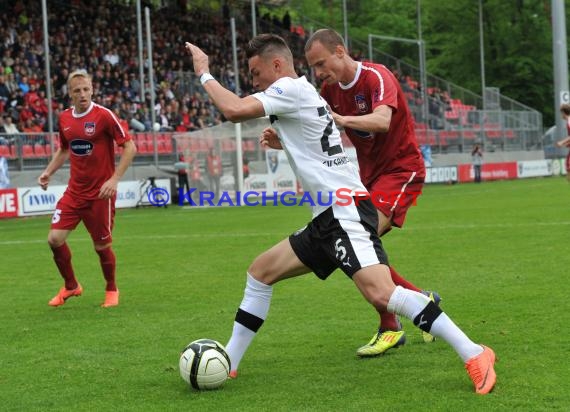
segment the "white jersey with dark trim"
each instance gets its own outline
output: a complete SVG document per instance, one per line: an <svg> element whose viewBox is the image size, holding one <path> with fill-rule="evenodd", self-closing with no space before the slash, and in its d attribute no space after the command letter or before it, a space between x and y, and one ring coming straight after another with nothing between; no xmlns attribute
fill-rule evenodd
<svg viewBox="0 0 570 412"><path fill-rule="evenodd" d="M360 179L358 171L345 152L341 142L340 134L327 108L327 104L304 76L296 79L288 77L280 78L264 91L253 95L263 104L264 109L277 133L293 170L303 186L304 192L309 192L314 203L312 207L313 219L329 207L325 203L332 197L334 216L339 219L360 220L354 206L349 207L336 205L336 201L347 204L346 196L353 192L367 193ZM343 196L339 199L336 192L341 189ZM316 201L323 198L323 202Z"/></svg>

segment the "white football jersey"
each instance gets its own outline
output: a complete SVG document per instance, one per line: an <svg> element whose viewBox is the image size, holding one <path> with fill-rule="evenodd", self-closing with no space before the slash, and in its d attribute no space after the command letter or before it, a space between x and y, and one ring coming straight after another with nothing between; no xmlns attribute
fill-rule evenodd
<svg viewBox="0 0 570 412"><path fill-rule="evenodd" d="M328 208L327 201L332 197L334 216L339 219L360 220L352 201L351 206L340 206L336 204L337 199L341 204L348 204L347 196L355 192L368 193L361 182L357 168L350 161L342 146L340 134L327 107L327 103L304 76L296 79L288 77L280 78L264 91L253 95L263 104L265 114L269 116L272 127L276 130L294 173L301 182L304 191L309 193L314 203L311 207L314 218ZM337 191L341 190L342 195L339 200Z"/></svg>

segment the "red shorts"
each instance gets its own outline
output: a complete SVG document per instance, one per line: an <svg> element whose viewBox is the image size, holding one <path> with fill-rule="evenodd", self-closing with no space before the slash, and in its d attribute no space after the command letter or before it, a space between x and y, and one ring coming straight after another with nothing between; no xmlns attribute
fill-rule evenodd
<svg viewBox="0 0 570 412"><path fill-rule="evenodd" d="M411 206L416 204L417 197L421 194L423 185L425 178L425 174L420 175L415 172L402 172L382 175L376 179L368 189L371 194L372 201L378 210L387 217L391 217L392 226L401 227L403 226L407 211Z"/></svg>
<svg viewBox="0 0 570 412"><path fill-rule="evenodd" d="M565 165L567 173L568 172L570 172L570 152L569 152L566 158Z"/></svg>
<svg viewBox="0 0 570 412"><path fill-rule="evenodd" d="M66 230L74 230L81 220L90 234L93 241L99 243L103 242L108 243L112 243L112 231L114 223L115 209L115 198L109 199L86 200L74 198L66 191L62 197L58 202L54 213L52 217L51 229Z"/></svg>

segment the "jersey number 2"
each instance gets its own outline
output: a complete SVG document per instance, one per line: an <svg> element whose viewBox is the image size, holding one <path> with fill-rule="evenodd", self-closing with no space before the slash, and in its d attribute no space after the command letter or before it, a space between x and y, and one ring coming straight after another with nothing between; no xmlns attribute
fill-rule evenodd
<svg viewBox="0 0 570 412"><path fill-rule="evenodd" d="M328 112L325 107L319 107L318 110L319 116L326 116L329 121L323 132L321 139L321 144L322 150L330 156L343 152L341 146L339 145L330 146L329 138L333 130L333 122L334 122L332 118Z"/></svg>

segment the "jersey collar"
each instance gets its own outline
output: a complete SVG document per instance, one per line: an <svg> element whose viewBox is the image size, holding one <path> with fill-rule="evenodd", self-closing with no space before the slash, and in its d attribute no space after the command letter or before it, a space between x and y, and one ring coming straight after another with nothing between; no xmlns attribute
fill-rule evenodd
<svg viewBox="0 0 570 412"><path fill-rule="evenodd" d="M339 83L339 87L344 90L347 90L351 88L355 85L359 78L360 74L362 70L362 63L360 62L357 63L357 68L354 79L348 84L345 85L340 82Z"/></svg>
<svg viewBox="0 0 570 412"><path fill-rule="evenodd" d="M72 114L74 118L80 118L88 114L92 110L94 106L94 102L91 102L87 110L84 112L80 114L77 114L75 111L75 107L73 107Z"/></svg>

